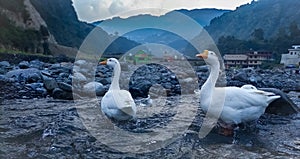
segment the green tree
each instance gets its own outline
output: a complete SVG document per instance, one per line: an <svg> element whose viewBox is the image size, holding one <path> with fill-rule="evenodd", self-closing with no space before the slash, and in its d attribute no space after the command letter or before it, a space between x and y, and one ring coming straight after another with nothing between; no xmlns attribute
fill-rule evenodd
<svg viewBox="0 0 300 159"><path fill-rule="evenodd" d="M292 37L296 37L300 36L300 29L299 29L297 24L294 20L293 23L292 21L289 27L290 35Z"/></svg>
<svg viewBox="0 0 300 159"><path fill-rule="evenodd" d="M264 33L263 29L259 28L260 29L255 29L251 35L255 41L263 41L264 39Z"/></svg>
<svg viewBox="0 0 300 159"><path fill-rule="evenodd" d="M221 36L218 41L218 44L217 45L219 49L221 52L222 53L235 53L240 51L244 51L246 49L245 42L245 41L238 39L233 36Z"/></svg>

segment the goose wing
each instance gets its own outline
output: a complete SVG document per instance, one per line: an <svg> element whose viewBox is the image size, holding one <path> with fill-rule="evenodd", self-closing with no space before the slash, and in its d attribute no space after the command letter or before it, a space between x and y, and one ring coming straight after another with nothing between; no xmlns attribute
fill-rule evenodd
<svg viewBox="0 0 300 159"><path fill-rule="evenodd" d="M238 110L253 107L267 107L270 102L278 98L280 98L280 96L276 96L272 93L258 90L249 90L236 87L225 87L223 88L216 88L216 92L217 98L215 99L218 99L218 94L220 94L225 91L225 96L224 107L229 107L233 109Z"/></svg>

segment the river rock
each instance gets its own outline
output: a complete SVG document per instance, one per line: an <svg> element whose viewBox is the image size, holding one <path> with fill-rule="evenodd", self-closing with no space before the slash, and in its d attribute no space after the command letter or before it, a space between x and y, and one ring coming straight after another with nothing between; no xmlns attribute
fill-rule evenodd
<svg viewBox="0 0 300 159"><path fill-rule="evenodd" d="M83 88L84 92L90 93L94 93L95 92L97 96L102 96L104 95L106 91L104 87L101 83L97 82L90 82L86 84L85 84Z"/></svg>
<svg viewBox="0 0 300 159"><path fill-rule="evenodd" d="M53 78L45 76L41 76L43 77L43 83L45 88L49 91L51 91L55 89L55 88L59 88L58 87L56 80Z"/></svg>
<svg viewBox="0 0 300 159"><path fill-rule="evenodd" d="M88 80L87 79L82 73L76 72L75 72L71 78L73 82L78 83L84 83Z"/></svg>
<svg viewBox="0 0 300 159"><path fill-rule="evenodd" d="M0 67L10 67L10 63L7 61L1 61L0 63Z"/></svg>
<svg viewBox="0 0 300 159"><path fill-rule="evenodd" d="M74 65L78 66L82 66L87 65L87 62L84 60L76 60L74 63Z"/></svg>
<svg viewBox="0 0 300 159"><path fill-rule="evenodd" d="M274 88L261 88L259 89L264 91L271 92L272 92L277 95L279 95L282 97L276 100L271 103L270 103L265 112L271 114L284 115L288 115L292 114L299 113L300 111L296 104L293 103L293 102L285 93L278 89Z"/></svg>
<svg viewBox="0 0 300 159"><path fill-rule="evenodd" d="M23 61L18 64L18 65L20 69L26 69L30 67L30 65L28 61Z"/></svg>
<svg viewBox="0 0 300 159"><path fill-rule="evenodd" d="M38 88L42 88L43 87L43 83L32 83L30 84L26 84L26 86L34 90L36 90Z"/></svg>
<svg viewBox="0 0 300 159"><path fill-rule="evenodd" d="M36 68L42 70L44 66L44 62L42 62L38 60L33 60L29 62L31 68Z"/></svg>
<svg viewBox="0 0 300 159"><path fill-rule="evenodd" d="M68 92L72 92L72 85L62 82L57 82L58 87L63 90Z"/></svg>
<svg viewBox="0 0 300 159"><path fill-rule="evenodd" d="M19 82L27 82L27 81L31 75L35 74L37 74L39 76L41 75L40 70L39 70L35 68L29 68L27 69L19 69L10 71L6 73L6 76L9 78L13 78L17 80ZM35 76L37 75L33 75ZM31 78L30 80L32 80Z"/></svg>
<svg viewBox="0 0 300 159"><path fill-rule="evenodd" d="M196 72L208 72L209 71L209 67L206 65L202 65L204 66L195 66L194 69Z"/></svg>
<svg viewBox="0 0 300 159"><path fill-rule="evenodd" d="M239 72L238 73L234 75L232 79L235 80L237 80L243 82L247 82L248 80L247 74L243 71Z"/></svg>
<svg viewBox="0 0 300 159"><path fill-rule="evenodd" d="M6 74L10 68L11 66L9 62L7 61L1 61L0 64L0 74Z"/></svg>
<svg viewBox="0 0 300 159"><path fill-rule="evenodd" d="M146 98L148 97L148 93L150 88L152 85L152 83L146 80L144 81L140 81L135 83L131 83L129 86L129 91L132 95L133 98L142 97L142 98Z"/></svg>
<svg viewBox="0 0 300 159"><path fill-rule="evenodd" d="M33 74L29 74L28 77L27 81L28 83L32 83L37 82L41 80L41 74L35 73L31 73Z"/></svg>
<svg viewBox="0 0 300 159"><path fill-rule="evenodd" d="M52 97L55 99L61 99L72 100L73 98L73 96L71 92L68 92L63 90L59 88L55 88L52 93Z"/></svg>
<svg viewBox="0 0 300 159"><path fill-rule="evenodd" d="M61 73L69 73L69 75L72 71L72 66L70 65L54 64L49 67L49 72L50 70L51 74L54 74L59 75Z"/></svg>
<svg viewBox="0 0 300 159"><path fill-rule="evenodd" d="M99 79L99 82L104 85L111 84L111 78L103 78Z"/></svg>

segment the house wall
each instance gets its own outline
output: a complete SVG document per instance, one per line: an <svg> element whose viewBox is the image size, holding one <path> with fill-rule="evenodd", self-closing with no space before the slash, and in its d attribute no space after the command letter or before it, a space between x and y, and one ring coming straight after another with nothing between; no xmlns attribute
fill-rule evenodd
<svg viewBox="0 0 300 159"><path fill-rule="evenodd" d="M293 44L292 49L288 49L289 53L285 54L282 54L280 63L286 65L284 66L291 65L299 65L300 61L300 45L294 45Z"/></svg>

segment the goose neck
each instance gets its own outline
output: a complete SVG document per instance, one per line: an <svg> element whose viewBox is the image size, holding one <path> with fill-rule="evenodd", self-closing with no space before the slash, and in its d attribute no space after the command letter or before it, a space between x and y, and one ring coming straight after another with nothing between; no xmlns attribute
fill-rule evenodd
<svg viewBox="0 0 300 159"><path fill-rule="evenodd" d="M120 64L118 62L114 67L113 78L110 88L110 90L114 89L118 89L118 90L120 89L119 85L119 81L121 70Z"/></svg>
<svg viewBox="0 0 300 159"><path fill-rule="evenodd" d="M210 66L210 73L207 81L205 82L210 82L213 88L214 86L215 88L215 85L219 75L219 65L214 65Z"/></svg>

